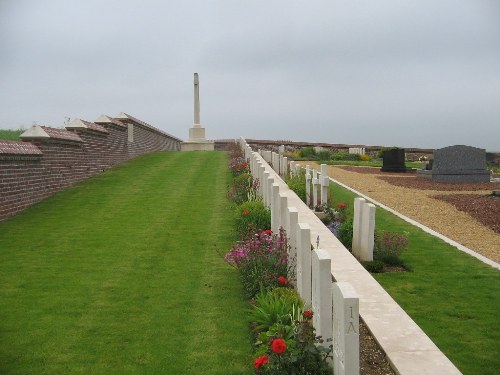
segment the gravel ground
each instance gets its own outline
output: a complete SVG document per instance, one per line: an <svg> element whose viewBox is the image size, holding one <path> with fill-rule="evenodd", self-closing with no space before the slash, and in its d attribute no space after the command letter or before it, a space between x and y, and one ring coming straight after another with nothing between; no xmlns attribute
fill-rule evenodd
<svg viewBox="0 0 500 375"><path fill-rule="evenodd" d="M415 173L382 173L379 168L361 167L347 167L329 166L329 175L337 180L440 233L496 262L500 262L500 236L498 230L500 223L499 206L499 199L490 196L493 190L500 190L500 183L482 183L460 184L437 183L415 177ZM302 162L300 164L308 164L319 171L319 166L311 162Z"/></svg>

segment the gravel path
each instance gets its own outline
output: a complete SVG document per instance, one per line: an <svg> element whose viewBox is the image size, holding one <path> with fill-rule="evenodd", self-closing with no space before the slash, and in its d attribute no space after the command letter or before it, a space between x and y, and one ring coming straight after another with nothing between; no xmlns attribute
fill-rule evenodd
<svg viewBox="0 0 500 375"><path fill-rule="evenodd" d="M486 197L494 190L500 190L500 184L495 183L467 184L442 184L416 178L414 174L402 174L380 173L379 168L359 167L347 167L329 166L329 176L335 179L440 233L496 262L500 262L500 234L493 229L500 227L500 202L499 198L487 197L489 204L482 209L476 205L464 203L467 197L472 198ZM319 171L319 165L312 162L299 162L303 165L308 164Z"/></svg>

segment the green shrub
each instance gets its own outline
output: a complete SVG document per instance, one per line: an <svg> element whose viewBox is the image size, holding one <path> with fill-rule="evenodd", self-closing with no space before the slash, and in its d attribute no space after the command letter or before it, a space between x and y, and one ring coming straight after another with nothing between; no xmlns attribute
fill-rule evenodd
<svg viewBox="0 0 500 375"><path fill-rule="evenodd" d="M372 261L365 261L361 262L365 269L370 272L373 273L382 273L384 269L384 262L383 262L379 260L374 260Z"/></svg>
<svg viewBox="0 0 500 375"><path fill-rule="evenodd" d="M274 288L267 292L263 290L255 297L255 304L252 309L250 317L252 322L255 323L255 329L259 332L270 330L270 327L278 323L287 325L292 323L291 319L292 315L298 315L297 312L303 311L303 303L297 292L293 288L277 287L279 288Z"/></svg>
<svg viewBox="0 0 500 375"><path fill-rule="evenodd" d="M295 176L286 178L285 181L290 189L295 192L300 199L305 203L306 203L306 185L305 172L302 171L302 172Z"/></svg>
<svg viewBox="0 0 500 375"><path fill-rule="evenodd" d="M252 236L256 233L271 228L271 215L270 211L263 203L262 199L258 199L251 201L247 201L236 207L235 212L235 218L237 230L240 238L247 238L248 236Z"/></svg>
<svg viewBox="0 0 500 375"><path fill-rule="evenodd" d="M360 159L358 154L351 154L346 152L342 152L341 151L334 153L332 156L332 160L353 161L359 161Z"/></svg>
<svg viewBox="0 0 500 375"><path fill-rule="evenodd" d="M248 200L248 194L252 187L253 180L251 174L247 173L243 173L233 178L233 183L230 187L227 196L228 199L234 202L239 205Z"/></svg>
<svg viewBox="0 0 500 375"><path fill-rule="evenodd" d="M331 159L332 157L332 153L330 151L324 150L317 153L317 158L322 161L327 161Z"/></svg>
<svg viewBox="0 0 500 375"><path fill-rule="evenodd" d="M299 156L302 158L313 157L315 160L316 156L316 152L314 148L315 147L304 147L299 150Z"/></svg>
<svg viewBox="0 0 500 375"><path fill-rule="evenodd" d="M352 251L352 247L353 227L353 219L351 218L343 222L340 226L338 230L338 238L341 243L349 250Z"/></svg>

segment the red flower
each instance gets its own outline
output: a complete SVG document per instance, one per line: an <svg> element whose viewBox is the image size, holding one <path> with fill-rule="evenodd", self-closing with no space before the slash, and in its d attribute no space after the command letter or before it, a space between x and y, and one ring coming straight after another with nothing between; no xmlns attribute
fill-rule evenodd
<svg viewBox="0 0 500 375"><path fill-rule="evenodd" d="M286 343L283 339L280 338L274 339L271 345L271 350L277 354L281 354L285 352L286 350Z"/></svg>
<svg viewBox="0 0 500 375"><path fill-rule="evenodd" d="M245 169L246 167L247 169L247 163L244 163L240 166Z"/></svg>
<svg viewBox="0 0 500 375"><path fill-rule="evenodd" d="M346 205L345 203L339 203L338 205L338 209L342 210L343 209L347 206Z"/></svg>
<svg viewBox="0 0 500 375"><path fill-rule="evenodd" d="M268 363L269 363L269 358L266 356L260 356L254 360L254 364L255 368L259 368L264 365Z"/></svg>
<svg viewBox="0 0 500 375"><path fill-rule="evenodd" d="M236 172L240 172L240 168L236 168Z"/></svg>
<svg viewBox="0 0 500 375"><path fill-rule="evenodd" d="M247 215L251 212L250 211L245 209L245 210L242 211L242 215Z"/></svg>
<svg viewBox="0 0 500 375"><path fill-rule="evenodd" d="M305 311L304 310L303 316L304 318L309 319L313 317L313 312L309 310Z"/></svg>
<svg viewBox="0 0 500 375"><path fill-rule="evenodd" d="M287 279L285 277L281 276L277 278L279 279L278 280L282 285L286 285L287 283Z"/></svg>
<svg viewBox="0 0 500 375"><path fill-rule="evenodd" d="M273 232L269 229L268 229L263 232L267 235L271 235L272 233Z"/></svg>

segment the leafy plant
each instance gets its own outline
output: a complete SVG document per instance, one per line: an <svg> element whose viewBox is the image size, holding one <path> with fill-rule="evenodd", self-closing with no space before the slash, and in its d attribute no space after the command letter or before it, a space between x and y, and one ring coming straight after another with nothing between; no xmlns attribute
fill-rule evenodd
<svg viewBox="0 0 500 375"><path fill-rule="evenodd" d="M352 248L353 226L353 222L352 218L350 218L342 223L338 229L338 238L341 243L348 249L352 252Z"/></svg>
<svg viewBox="0 0 500 375"><path fill-rule="evenodd" d="M375 233L374 246L374 259L378 259L384 261L384 263L393 264L400 264L397 260L402 252L408 247L408 233L397 233L385 231L378 231Z"/></svg>
<svg viewBox="0 0 500 375"><path fill-rule="evenodd" d="M271 215L270 211L263 203L262 199L255 199L257 200L243 202L243 203L235 208L235 218L237 231L241 239L244 239L252 236L256 233L271 227Z"/></svg>
<svg viewBox="0 0 500 375"><path fill-rule="evenodd" d="M236 243L232 248L225 256L225 261L238 268L244 289L245 295L249 298L253 297L262 290L268 290L283 284L281 277L284 278L288 272L288 242L284 230L280 230L280 234L274 234L269 230L265 230L244 241Z"/></svg>
<svg viewBox="0 0 500 375"><path fill-rule="evenodd" d="M380 260L375 260L371 261L365 261L361 262L365 269L372 273L379 273L383 272L384 268L384 262Z"/></svg>
<svg viewBox="0 0 500 375"><path fill-rule="evenodd" d="M285 181L290 189L295 192L300 199L305 203L306 203L306 182L305 173L302 169L297 175L291 176L286 177Z"/></svg>
<svg viewBox="0 0 500 375"><path fill-rule="evenodd" d="M291 324L292 316L303 310L304 303L298 294L297 291L291 288L281 287L277 287L266 292L265 290L261 290L255 299L255 304L251 311L251 321L255 323L255 329L260 332L269 330L271 326L278 324Z"/></svg>
<svg viewBox="0 0 500 375"><path fill-rule="evenodd" d="M299 150L299 155L301 158L305 158L310 157L314 159L316 158L316 152L314 148L315 147L304 147Z"/></svg>

